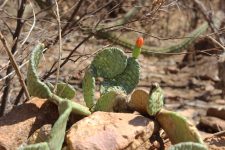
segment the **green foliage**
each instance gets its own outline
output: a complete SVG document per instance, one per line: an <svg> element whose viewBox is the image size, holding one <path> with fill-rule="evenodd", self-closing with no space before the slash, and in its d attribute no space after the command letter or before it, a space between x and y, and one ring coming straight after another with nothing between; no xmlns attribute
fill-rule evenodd
<svg viewBox="0 0 225 150"><path fill-rule="evenodd" d="M43 143L39 143L25 146L18 149L19 150L50 150L47 142L41 142Z"/></svg>
<svg viewBox="0 0 225 150"><path fill-rule="evenodd" d="M181 143L180 143L170 147L169 150L207 150L207 147L205 145L197 143L191 142L183 142Z"/></svg>
<svg viewBox="0 0 225 150"><path fill-rule="evenodd" d="M90 67L86 72L84 77L83 84L84 99L88 108L69 100L73 98L75 94L73 87L65 83L57 83L57 90L55 94L52 91L54 87L50 84L46 84L40 80L37 73L37 69L44 46L40 44L32 51L28 69L27 84L30 95L48 99L58 105L59 109L60 115L53 127L48 141L37 144L30 145L22 148L28 150L37 150L41 149L46 150L61 150L64 139L66 129L67 121L71 112L82 115L90 115L91 113L89 109L96 111L115 111L117 106L123 103L119 103L122 101L126 102L126 95L130 93L138 85L140 68L138 61L132 57L128 58L123 52L123 51L117 48L107 48L98 53L94 59ZM158 84L153 84L149 96L146 108L149 115L155 116L160 125L165 131L173 144L176 144L182 142L188 142L203 143L201 138L195 127L191 124L183 117L174 112L168 111L162 109L164 96L162 90ZM101 96L98 101L94 105L95 77L102 77L104 80L101 86L100 93L101 91ZM189 147L194 148L200 146L192 143L184 143L174 147L175 149L180 147L183 148Z"/></svg>
<svg viewBox="0 0 225 150"><path fill-rule="evenodd" d="M65 83L58 83L59 87L56 93L57 94L52 93L50 88L45 83L40 80L38 76L37 69L42 53L44 49L44 45L42 44L38 44L34 49L31 54L31 57L29 63L27 77L27 84L28 90L31 96L34 96L42 98L46 98L51 101L58 105L58 104L64 100L63 98L70 98L74 96L75 94L75 90L71 87L73 86L68 85ZM86 116L91 114L91 113L88 108L74 102L71 103L72 107L72 111L77 114L84 115ZM60 95L55 95L58 94ZM63 89L63 93L62 91Z"/></svg>
<svg viewBox="0 0 225 150"><path fill-rule="evenodd" d="M94 103L94 99L95 85L95 78L94 78L92 73L90 69L86 71L82 84L84 97L85 102L87 107L89 108L93 107Z"/></svg>
<svg viewBox="0 0 225 150"><path fill-rule="evenodd" d="M127 94L131 93L133 90L137 85L139 81L140 69L140 68L139 64L135 58L130 57L127 61L127 65L123 72L115 77L116 78L106 80L104 84L108 86L108 87L117 86L122 88L126 93ZM106 87L105 89L107 89Z"/></svg>
<svg viewBox="0 0 225 150"><path fill-rule="evenodd" d="M159 85L160 84L154 83L151 88L151 90L149 94L149 97L147 105L147 111L150 116L154 116L162 109L163 105L164 96L163 91Z"/></svg>
<svg viewBox="0 0 225 150"><path fill-rule="evenodd" d="M95 57L93 61L92 60L91 69L93 70L95 77L112 78L113 78L117 75L121 74L123 72L127 65L127 57L121 49L112 47L110 48L106 48L98 53Z"/></svg>
<svg viewBox="0 0 225 150"><path fill-rule="evenodd" d="M29 145L22 148L20 149L23 150L61 150L64 141L65 133L66 129L67 121L72 110L71 101L67 100L63 100L65 101L60 102L59 107L59 111L60 115L58 119L54 125L51 131L50 138L49 136L48 142L44 142L36 144Z"/></svg>
<svg viewBox="0 0 225 150"><path fill-rule="evenodd" d="M72 110L71 101L65 100L59 104L59 111L60 115L58 119L54 125L51 131L50 137L48 141L48 144L51 150L61 150L65 135L66 125L67 125L67 121Z"/></svg>
<svg viewBox="0 0 225 150"><path fill-rule="evenodd" d="M45 83L41 82L38 76L37 69L40 59L41 56L44 49L44 45L42 44L38 44L34 49L31 54L31 55L28 68L27 77L27 87L29 92L31 96L34 96L42 98L47 98L51 97L51 92L49 88Z"/></svg>
<svg viewBox="0 0 225 150"><path fill-rule="evenodd" d="M121 96L124 97L125 97L124 93L122 92L120 91L122 90L112 90L108 92L104 94L103 94L97 102L94 108L94 111L114 111L115 108L114 108L117 104L120 99L121 101Z"/></svg>
<svg viewBox="0 0 225 150"><path fill-rule="evenodd" d="M116 101L116 97L118 94L122 96L124 94L129 94L137 85L139 81L139 74L140 68L139 64L135 58L128 58L121 49L116 48L112 47L113 48L108 48L104 49L97 54L91 64L90 68L86 71L83 82L83 86L84 98L86 105L90 108L94 107L93 111L94 110L112 111ZM100 92L102 97L98 100L96 105L94 104L95 78L93 77L102 77L104 80L101 86Z"/></svg>
<svg viewBox="0 0 225 150"><path fill-rule="evenodd" d="M30 58L27 77L27 82L28 90L31 96L35 96L43 98L46 98L51 101L58 105L60 115L53 127L47 144L46 142L30 145L23 148L24 149L33 150L37 150L41 149L46 150L50 149L53 150L61 150L64 139L67 122L68 119L71 112L82 115L90 115L91 113L88 108L74 102L70 100L69 99L73 98L75 94L75 91L72 86L69 85L65 83L58 83L57 85L57 89L56 94L52 93L51 90L53 88L51 84L48 84L49 86L40 80L38 76L37 69L44 46L43 44L39 44L33 51Z"/></svg>
<svg viewBox="0 0 225 150"><path fill-rule="evenodd" d="M57 89L55 94L61 97L62 98L70 99L74 98L74 97L76 93L75 89L70 85L66 83L60 82L62 83L57 83ZM50 83L46 83L47 85L51 90L52 92L54 88L52 84Z"/></svg>
<svg viewBox="0 0 225 150"><path fill-rule="evenodd" d="M203 143L203 142L197 130L194 125L190 123L187 119L175 112L170 111L162 109L156 116L156 118L163 130L165 131L169 138L173 145L181 142L190 142Z"/></svg>

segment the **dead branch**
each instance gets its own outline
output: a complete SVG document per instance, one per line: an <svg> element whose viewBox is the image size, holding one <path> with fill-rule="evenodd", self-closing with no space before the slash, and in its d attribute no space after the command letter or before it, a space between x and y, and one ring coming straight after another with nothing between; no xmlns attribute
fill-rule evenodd
<svg viewBox="0 0 225 150"><path fill-rule="evenodd" d="M8 98L10 90L11 84L11 77L8 77L5 81L4 85L6 86L3 91L3 94L1 103L0 116L3 116ZM24 23L22 19L17 19L17 25L15 31L13 35L13 40L15 40L15 42L12 47L11 52L13 55L16 52L18 43L18 39L20 35L22 29L23 23ZM22 18L25 8L26 4L26 0L22 0L20 4L20 6L17 13L17 18ZM7 75L11 73L13 69L11 65L7 67L6 75Z"/></svg>
<svg viewBox="0 0 225 150"><path fill-rule="evenodd" d="M22 87L25 91L25 92L27 99L30 99L29 93L23 77L22 73L21 73L19 68L11 51L10 50L8 43L0 31L0 39L3 44L4 47L9 57L11 63L14 68L19 79L20 83Z"/></svg>

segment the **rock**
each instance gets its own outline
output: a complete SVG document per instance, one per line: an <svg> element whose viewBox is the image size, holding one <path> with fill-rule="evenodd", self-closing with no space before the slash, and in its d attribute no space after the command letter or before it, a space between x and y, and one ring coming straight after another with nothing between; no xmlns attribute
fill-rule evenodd
<svg viewBox="0 0 225 150"><path fill-rule="evenodd" d="M219 118L225 120L225 107L218 107L220 108L216 107L218 108L211 107L213 108L209 108L207 111L207 116L211 116Z"/></svg>
<svg viewBox="0 0 225 150"><path fill-rule="evenodd" d="M210 137L204 139L204 141L208 146L209 150L224 150L225 148L225 132L223 131L218 133L217 133Z"/></svg>
<svg viewBox="0 0 225 150"><path fill-rule="evenodd" d="M47 124L41 127L41 128L36 130L28 139L27 144L30 144L28 145L32 144L44 142L48 139L48 135L49 136L51 132L52 126L51 124Z"/></svg>
<svg viewBox="0 0 225 150"><path fill-rule="evenodd" d="M68 132L66 137L67 145L70 150L90 150L88 149L97 150L110 150L131 149L135 149L140 146L148 140L156 129L155 123L151 120L140 115L131 114L127 113L120 113L100 112L96 112L91 115L79 121L72 126Z"/></svg>
<svg viewBox="0 0 225 150"><path fill-rule="evenodd" d="M198 126L200 126L198 127L204 130L212 133L213 133L225 130L225 121L221 119L215 117L211 117L205 116L207 117L201 117L200 121Z"/></svg>
<svg viewBox="0 0 225 150"><path fill-rule="evenodd" d="M53 124L56 120L58 117L58 111L56 105L46 101L45 99L33 98L31 100L26 103L13 108L13 110L4 116L0 118L0 134L1 132L0 141L0 149L3 150L7 149L8 150L13 150L18 148L21 144L25 144L26 143L29 136L33 134L34 131L38 129L42 126L46 124Z"/></svg>

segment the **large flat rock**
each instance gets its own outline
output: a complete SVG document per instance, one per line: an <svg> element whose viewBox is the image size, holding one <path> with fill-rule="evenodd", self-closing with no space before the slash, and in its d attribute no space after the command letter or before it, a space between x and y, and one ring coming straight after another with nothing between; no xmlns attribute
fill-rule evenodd
<svg viewBox="0 0 225 150"><path fill-rule="evenodd" d="M4 116L0 118L0 150L13 150L17 149L20 145L26 143L27 139L34 131L38 129L42 126L46 124L51 124L55 122L58 117L58 111L56 105L46 101L45 99L34 98L32 99L26 103L16 107L10 112Z"/></svg>
<svg viewBox="0 0 225 150"><path fill-rule="evenodd" d="M127 149L135 149L140 146L147 141L148 141L151 136L155 130L155 125L153 121L148 118L144 117L140 115L125 113L118 113L100 112L96 112L91 115L75 123L68 132L66 139L67 141L67 145L70 150L116 150Z"/></svg>

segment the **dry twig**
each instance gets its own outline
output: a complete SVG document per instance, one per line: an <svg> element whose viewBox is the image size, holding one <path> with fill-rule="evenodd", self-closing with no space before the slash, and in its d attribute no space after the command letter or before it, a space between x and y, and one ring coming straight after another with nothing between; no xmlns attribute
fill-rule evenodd
<svg viewBox="0 0 225 150"><path fill-rule="evenodd" d="M3 44L4 47L9 57L11 63L14 68L19 79L21 85L25 91L25 93L28 100L30 98L29 93L28 91L23 77L17 64L16 63L15 58L13 56L12 52L10 50L8 43L0 31L0 39Z"/></svg>
<svg viewBox="0 0 225 150"><path fill-rule="evenodd" d="M58 57L58 62L56 76L56 80L53 92L55 93L57 90L57 85L59 78L60 69L61 57L62 43L61 27L60 17L58 4L57 1L58 0L55 0L56 8L56 14L58 26L58 30L59 42Z"/></svg>
<svg viewBox="0 0 225 150"><path fill-rule="evenodd" d="M26 0L21 0L20 6L17 12L17 23L15 31L13 35L13 40L15 41L12 47L11 52L13 55L16 52L18 43L18 39L19 37L24 23L22 19L19 18L22 18L25 8L26 4ZM3 91L3 93L1 101L0 115L1 117L4 113L6 107L6 103L8 99L10 91L11 83L11 79L9 76L7 79L6 77L5 84L4 82L5 87ZM7 67L6 75L7 75L11 73L13 69L11 65Z"/></svg>

